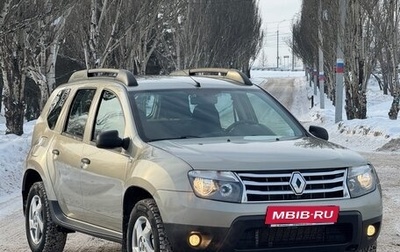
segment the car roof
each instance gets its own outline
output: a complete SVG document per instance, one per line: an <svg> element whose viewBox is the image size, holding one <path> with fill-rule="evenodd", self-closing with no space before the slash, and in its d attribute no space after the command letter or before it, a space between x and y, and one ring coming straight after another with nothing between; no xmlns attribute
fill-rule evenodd
<svg viewBox="0 0 400 252"><path fill-rule="evenodd" d="M73 85L78 83L82 84L85 83L87 84L96 82L101 83L107 82L110 83L110 81L122 84L130 91L165 89L199 88L244 88L255 87L251 81L241 72L233 69L215 68L201 68L197 69L183 70L173 72L169 75L159 76L135 76L130 72L126 70L112 69L99 69L83 70L75 72L70 78L67 84Z"/></svg>
<svg viewBox="0 0 400 252"><path fill-rule="evenodd" d="M138 86L134 87L128 87L128 90L139 90L162 89L167 89L202 88L243 88L248 89L251 85L243 85L235 81L224 78L217 77L201 76L153 76L149 77L137 77Z"/></svg>

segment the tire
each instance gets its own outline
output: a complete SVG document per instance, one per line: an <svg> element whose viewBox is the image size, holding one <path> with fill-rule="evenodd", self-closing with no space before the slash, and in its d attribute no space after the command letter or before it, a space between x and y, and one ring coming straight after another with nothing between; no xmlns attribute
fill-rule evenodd
<svg viewBox="0 0 400 252"><path fill-rule="evenodd" d="M60 228L52 222L49 206L49 204L43 182L36 182L31 186L28 196L26 206L25 221L26 235L30 247L33 252L59 252L63 251L67 237L67 233L60 231Z"/></svg>
<svg viewBox="0 0 400 252"><path fill-rule="evenodd" d="M141 251L150 252L171 252L172 250L169 242L165 233L164 227L157 205L153 199L145 199L138 202L134 207L130 215L127 232L127 252L137 252Z"/></svg>
<svg viewBox="0 0 400 252"><path fill-rule="evenodd" d="M376 240L373 244L366 248L362 249L361 249L357 252L376 252L377 250L377 243Z"/></svg>

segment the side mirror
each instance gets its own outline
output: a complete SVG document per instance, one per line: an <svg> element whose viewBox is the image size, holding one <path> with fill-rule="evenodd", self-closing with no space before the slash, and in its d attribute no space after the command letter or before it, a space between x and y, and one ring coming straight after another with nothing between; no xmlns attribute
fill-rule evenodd
<svg viewBox="0 0 400 252"><path fill-rule="evenodd" d="M101 133L97 136L96 142L96 146L99 148L110 149L120 147L124 148L125 150L128 149L129 145L129 138L121 139L118 134L118 130L111 130L109 131L105 131Z"/></svg>
<svg viewBox="0 0 400 252"><path fill-rule="evenodd" d="M316 137L325 140L329 140L329 135L326 129L323 128L318 126L310 126L309 128L309 132Z"/></svg>

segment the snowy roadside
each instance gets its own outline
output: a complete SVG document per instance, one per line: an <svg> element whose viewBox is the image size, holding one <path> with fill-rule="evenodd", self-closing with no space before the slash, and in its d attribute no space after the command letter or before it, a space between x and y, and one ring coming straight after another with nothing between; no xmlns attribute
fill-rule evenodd
<svg viewBox="0 0 400 252"><path fill-rule="evenodd" d="M282 72L252 71L252 81L257 84L264 82L267 78L295 78L295 88L294 105L290 110L305 127L310 124L324 127L329 133L330 141L341 145L353 150L361 152L372 152L377 151L396 152L400 152L400 124L398 121L390 120L387 115L393 98L389 95L383 95L379 88L378 84L373 80L369 82L367 94L367 119L362 120L358 119L350 120L346 120L345 110L342 111L342 121L335 124L335 108L330 100L325 97L325 108L321 110L319 91L314 97L314 105L311 109L311 101L306 98L313 94L313 90L309 85L304 75L304 72ZM309 104L308 111L304 109L304 102Z"/></svg>
<svg viewBox="0 0 400 252"><path fill-rule="evenodd" d="M29 122L24 125L25 134L21 136L9 135L5 135L5 127L4 118L0 116L0 210L0 218L9 214L16 209L16 203L22 210L22 203L19 199L17 202L13 199L20 196L21 178L25 160L31 141L31 135L34 122Z"/></svg>

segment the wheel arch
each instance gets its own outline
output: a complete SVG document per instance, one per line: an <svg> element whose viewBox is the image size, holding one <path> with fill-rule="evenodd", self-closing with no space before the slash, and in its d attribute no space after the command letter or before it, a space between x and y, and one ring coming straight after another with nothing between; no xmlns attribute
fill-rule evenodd
<svg viewBox="0 0 400 252"><path fill-rule="evenodd" d="M130 186L126 191L124 195L123 202L123 218L122 222L123 228L123 233L124 241L126 237L126 233L129 220L130 214L133 208L137 202L143 199L149 198L153 198L153 196L146 190L140 187L134 186Z"/></svg>
<svg viewBox="0 0 400 252"><path fill-rule="evenodd" d="M24 215L26 212L26 202L30 189L34 183L41 181L43 181L41 176L37 171L32 169L28 169L24 174L22 182L22 189L21 187L22 193L23 209Z"/></svg>

